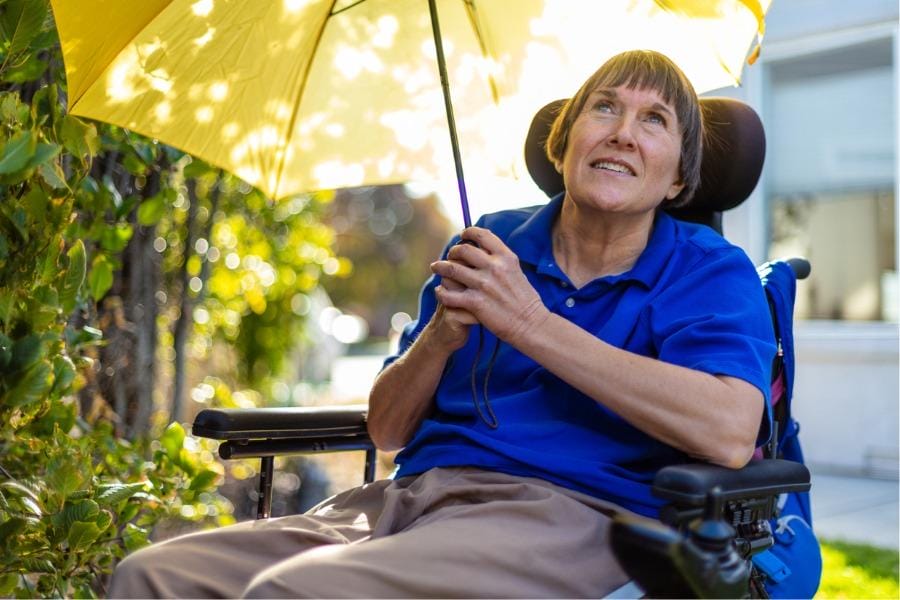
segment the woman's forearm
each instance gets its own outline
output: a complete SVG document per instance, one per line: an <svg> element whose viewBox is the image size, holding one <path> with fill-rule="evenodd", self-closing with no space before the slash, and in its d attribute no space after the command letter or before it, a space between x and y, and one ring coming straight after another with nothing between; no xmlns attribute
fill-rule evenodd
<svg viewBox="0 0 900 600"><path fill-rule="evenodd" d="M446 363L453 350L438 341L429 324L412 346L396 361L383 370L376 379L369 397L369 408L367 424L370 437L379 449L389 451L400 449L407 443L422 421L432 409L435 394Z"/></svg>
<svg viewBox="0 0 900 600"><path fill-rule="evenodd" d="M599 402L642 431L695 457L726 466L739 467L746 463L752 454L764 404L763 394L748 382L730 377L719 377L632 353L611 346L558 315L546 314L511 343L520 350L580 391Z"/></svg>

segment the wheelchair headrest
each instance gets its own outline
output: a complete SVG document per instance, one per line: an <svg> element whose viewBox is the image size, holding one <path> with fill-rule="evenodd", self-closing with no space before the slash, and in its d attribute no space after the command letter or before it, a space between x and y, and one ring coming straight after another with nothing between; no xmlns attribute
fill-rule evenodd
<svg viewBox="0 0 900 600"><path fill-rule="evenodd" d="M707 97L699 99L704 125L703 152L701 168L701 182L692 199L682 207L668 211L676 216L688 215L687 219L705 221L701 218L691 218L699 214L713 214L736 207L749 197L758 182L765 156L765 136L762 124L756 112L748 105L738 100L720 97ZM544 106L534 117L526 139L525 148L526 166L535 183L550 197L564 190L562 176L547 157L544 148L551 126L566 100L556 100Z"/></svg>

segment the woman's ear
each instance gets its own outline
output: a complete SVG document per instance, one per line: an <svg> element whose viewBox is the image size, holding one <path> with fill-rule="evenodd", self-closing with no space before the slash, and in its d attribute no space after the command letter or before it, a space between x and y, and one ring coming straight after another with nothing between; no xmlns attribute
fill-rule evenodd
<svg viewBox="0 0 900 600"><path fill-rule="evenodd" d="M666 200L672 200L680 194L685 187L685 184L680 177L678 180L671 184L665 196Z"/></svg>

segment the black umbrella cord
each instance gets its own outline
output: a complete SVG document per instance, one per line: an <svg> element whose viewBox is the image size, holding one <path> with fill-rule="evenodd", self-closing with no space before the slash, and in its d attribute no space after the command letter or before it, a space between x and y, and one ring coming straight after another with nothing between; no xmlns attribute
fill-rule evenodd
<svg viewBox="0 0 900 600"><path fill-rule="evenodd" d="M480 419L483 422L491 429L495 429L499 426L499 422L490 403L488 392L488 387L491 374L496 360L500 345L499 338L495 339L494 346L488 362L483 382L483 396L484 410L482 409L477 387L477 368L480 361L484 345L484 326L479 324L478 326L479 338L477 350L470 371L470 381L473 404Z"/></svg>
<svg viewBox="0 0 900 600"><path fill-rule="evenodd" d="M441 34L436 3L436 0L429 0L429 6L438 66L450 137L463 216L464 227L468 227L472 225L468 202L461 158L453 110L445 59L443 51Z"/></svg>

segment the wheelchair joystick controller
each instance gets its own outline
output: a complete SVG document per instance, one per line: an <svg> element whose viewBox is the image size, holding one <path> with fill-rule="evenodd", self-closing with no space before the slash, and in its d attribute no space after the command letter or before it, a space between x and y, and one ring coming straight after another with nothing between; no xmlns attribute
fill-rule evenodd
<svg viewBox="0 0 900 600"><path fill-rule="evenodd" d="M715 486L707 495L703 518L690 529L686 555L689 561L697 560L696 569L692 570L697 579L691 582L701 597L720 598L739 598L747 596L751 567L749 562L741 557L734 544L735 530L723 517L723 503L721 487Z"/></svg>

